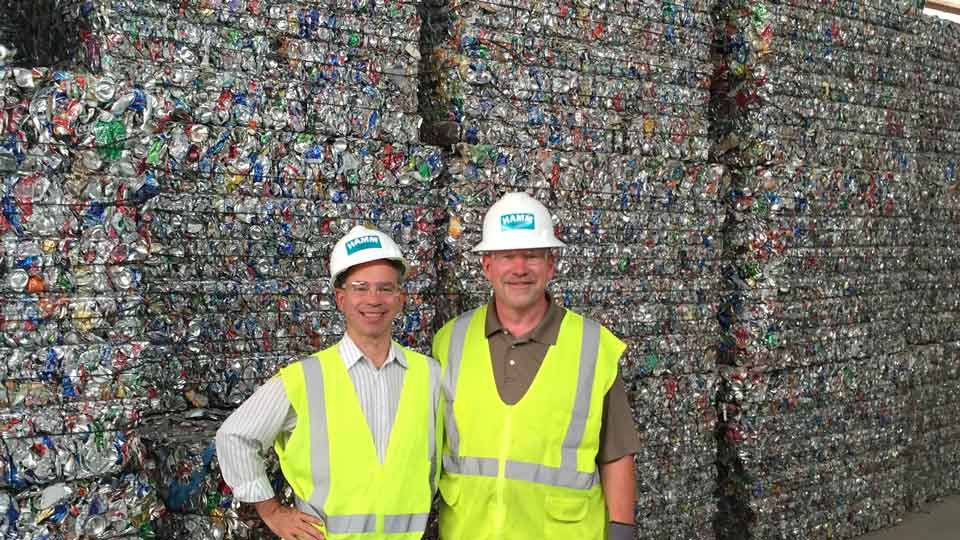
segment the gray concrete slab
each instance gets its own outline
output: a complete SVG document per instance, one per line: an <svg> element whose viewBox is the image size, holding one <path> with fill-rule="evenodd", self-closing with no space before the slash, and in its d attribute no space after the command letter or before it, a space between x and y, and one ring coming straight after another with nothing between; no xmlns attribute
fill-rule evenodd
<svg viewBox="0 0 960 540"><path fill-rule="evenodd" d="M902 523L896 526L871 533L857 538L857 540L960 540L960 496L953 496L931 505L925 511L908 514Z"/></svg>

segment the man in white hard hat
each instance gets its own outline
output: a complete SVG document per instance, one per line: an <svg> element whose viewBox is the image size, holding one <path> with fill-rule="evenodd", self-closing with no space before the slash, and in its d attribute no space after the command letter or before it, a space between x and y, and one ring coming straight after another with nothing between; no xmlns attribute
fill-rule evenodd
<svg viewBox="0 0 960 540"><path fill-rule="evenodd" d="M403 347L391 340L392 324L406 301L401 284L410 267L396 244L383 232L358 226L337 242L330 256L330 273L337 306L346 320L346 331L338 344L285 367L257 391L226 420L217 433L217 452L224 478L239 501L253 503L262 519L275 534L286 540L333 538L396 539L420 538L426 526L439 465L434 436L438 430L439 364L430 358ZM296 509L283 506L278 501L265 474L260 452L272 445L279 457L281 468L296 497Z"/></svg>
<svg viewBox="0 0 960 540"><path fill-rule="evenodd" d="M530 539L625 540L634 538L635 476L633 459L640 446L617 365L626 345L604 327L552 302L545 289L555 270L554 250L565 246L554 236L552 219L546 207L525 193L508 193L490 208L483 221L482 241L473 250L482 254L482 270L493 290L492 301L447 323L434 338L433 353L444 367L442 387L445 419L440 515L440 540L525 540Z"/></svg>

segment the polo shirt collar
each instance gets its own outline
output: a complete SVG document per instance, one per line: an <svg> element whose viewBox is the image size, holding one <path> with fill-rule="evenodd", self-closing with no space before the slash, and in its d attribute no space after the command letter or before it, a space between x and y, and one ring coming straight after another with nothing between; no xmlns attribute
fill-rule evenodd
<svg viewBox="0 0 960 540"><path fill-rule="evenodd" d="M559 334L560 324L565 313L565 309L556 303L547 294L548 308L543 318L527 337L528 340L547 345L555 345ZM485 334L488 338L504 329L496 313L495 297L491 299L488 305L485 323Z"/></svg>

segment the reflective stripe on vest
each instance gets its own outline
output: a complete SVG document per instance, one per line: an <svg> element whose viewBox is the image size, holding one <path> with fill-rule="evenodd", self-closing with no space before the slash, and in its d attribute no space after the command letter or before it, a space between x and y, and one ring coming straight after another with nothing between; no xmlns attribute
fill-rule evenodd
<svg viewBox="0 0 960 540"><path fill-rule="evenodd" d="M314 482L314 488L308 502L316 509L323 509L329 493L330 466L328 452L329 441L327 429L316 429L311 431L310 456L314 478L326 479L326 482ZM310 419L326 419L326 410L324 386L322 367L318 361L303 362L303 372L305 383L311 391L306 394Z"/></svg>
<svg viewBox="0 0 960 540"><path fill-rule="evenodd" d="M437 489L436 482L437 483L439 463L437 452L438 451L436 437L437 427L437 421L436 417L434 422L428 422L428 458L430 462L429 483L431 496L435 494ZM438 389L436 387L439 383L434 377L430 377L429 386L430 396L435 396ZM438 413L435 408L434 414Z"/></svg>
<svg viewBox="0 0 960 540"><path fill-rule="evenodd" d="M330 534L355 534L376 532L377 514L357 514L355 515L330 515L325 518L326 527ZM416 514L384 515L384 533L392 533L420 532L426 528L429 513L418 513Z"/></svg>
<svg viewBox="0 0 960 540"><path fill-rule="evenodd" d="M376 526L377 518L376 514L357 514L353 515L329 515L324 518L328 532L333 534L364 533L376 531Z"/></svg>
<svg viewBox="0 0 960 540"><path fill-rule="evenodd" d="M596 369L601 327L596 321L583 318L583 332L576 392L572 414L562 446L560 467L551 467L539 464L508 460L505 464L505 478L521 480L553 486L580 489L589 489L599 482L599 472L585 473L577 470L577 450L584 437ZM459 434L453 408L468 328L471 320L478 310L475 309L460 316L455 322L451 334L445 379L445 385L449 390L446 395L445 424L450 455L444 455L444 466L447 471L464 475L497 477L500 462L497 458L459 456Z"/></svg>
<svg viewBox="0 0 960 540"><path fill-rule="evenodd" d="M589 489L600 480L598 472L588 473L538 464L507 460L505 466L505 478L539 483L554 486L578 489ZM444 456L444 467L448 472L473 476L497 477L499 468L499 460L495 458L461 457Z"/></svg>
<svg viewBox="0 0 960 540"><path fill-rule="evenodd" d="M426 529L429 513L420 513L418 514L410 514L388 515L384 516L384 532L389 533L418 532Z"/></svg>
<svg viewBox="0 0 960 540"><path fill-rule="evenodd" d="M455 320L450 342L445 377L445 386L450 389L449 393L445 392L446 405L444 418L447 444L453 456L459 455L459 433L453 413L453 403L456 393L456 385L459 377L459 373L466 336L470 321L478 309L474 309L462 315Z"/></svg>

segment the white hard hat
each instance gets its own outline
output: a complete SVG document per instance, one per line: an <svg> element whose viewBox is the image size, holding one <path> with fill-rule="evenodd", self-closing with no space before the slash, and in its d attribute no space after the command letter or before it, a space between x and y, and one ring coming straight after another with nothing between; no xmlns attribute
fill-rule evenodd
<svg viewBox="0 0 960 540"><path fill-rule="evenodd" d="M501 199L492 205L484 217L481 242L473 248L474 252L504 251L518 249L561 248L566 246L554 236L552 216L544 205L526 193L515 192L505 194Z"/></svg>
<svg viewBox="0 0 960 540"><path fill-rule="evenodd" d="M410 267L396 243L386 234L378 230L358 225L354 227L334 245L330 258L331 288L335 284L337 277L352 267L364 263L381 259L400 262L403 267L404 277L409 271Z"/></svg>

